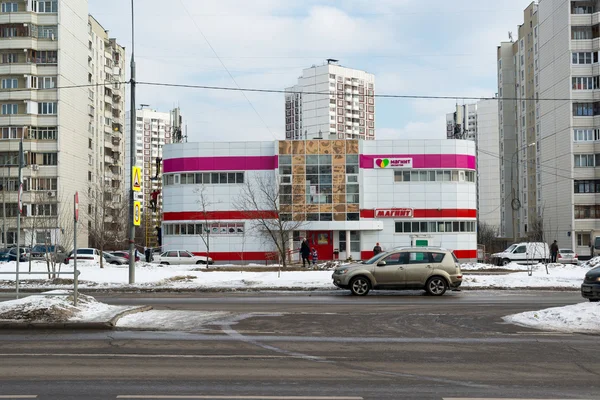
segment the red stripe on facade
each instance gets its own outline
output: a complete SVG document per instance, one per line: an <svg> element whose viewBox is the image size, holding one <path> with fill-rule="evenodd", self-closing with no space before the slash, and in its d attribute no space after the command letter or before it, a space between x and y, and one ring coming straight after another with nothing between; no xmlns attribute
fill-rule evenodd
<svg viewBox="0 0 600 400"><path fill-rule="evenodd" d="M209 171L239 171L262 170L273 170L278 168L278 156L216 156L214 157L196 157L167 159L163 161L163 169L164 173L186 172Z"/></svg>
<svg viewBox="0 0 600 400"><path fill-rule="evenodd" d="M477 250L454 250L453 252L458 259L477 259ZM368 251L361 251L361 258L362 260L366 260L373 257L374 256L374 252L370 250L366 250Z"/></svg>
<svg viewBox="0 0 600 400"><path fill-rule="evenodd" d="M276 211L207 211L206 213L197 211L195 212L165 212L163 215L163 221L191 221L214 220L245 220L269 218L273 219L277 218L278 215Z"/></svg>
<svg viewBox="0 0 600 400"><path fill-rule="evenodd" d="M413 218L477 218L477 213L476 209L444 209L440 210L436 209L413 209ZM375 218L375 209L364 209L360 211L360 218L371 219Z"/></svg>
<svg viewBox="0 0 600 400"><path fill-rule="evenodd" d="M210 252L210 257L215 261L228 261L232 262L255 261L261 261L278 262L278 256L276 252ZM193 252L194 255L201 256L206 256L206 252Z"/></svg>

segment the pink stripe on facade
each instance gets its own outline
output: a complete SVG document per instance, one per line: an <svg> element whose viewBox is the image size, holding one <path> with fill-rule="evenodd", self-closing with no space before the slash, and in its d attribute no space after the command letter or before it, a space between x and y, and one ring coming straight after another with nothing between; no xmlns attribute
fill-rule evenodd
<svg viewBox="0 0 600 400"><path fill-rule="evenodd" d="M278 156L221 156L219 157L196 157L172 159L164 160L163 164L164 173L186 172L205 171L238 171L261 170L273 170L278 168Z"/></svg>
<svg viewBox="0 0 600 400"><path fill-rule="evenodd" d="M360 168L365 169L375 169L375 160L379 159L402 158L412 159L412 168L418 169L437 168L447 168L476 169L476 157L471 155L451 154L419 154L405 155L401 154L373 155L366 155L360 154Z"/></svg>

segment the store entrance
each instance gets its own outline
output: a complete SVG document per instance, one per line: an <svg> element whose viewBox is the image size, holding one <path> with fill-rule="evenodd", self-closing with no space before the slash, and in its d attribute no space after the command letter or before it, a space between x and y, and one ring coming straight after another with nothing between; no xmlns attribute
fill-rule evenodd
<svg viewBox="0 0 600 400"><path fill-rule="evenodd" d="M333 260L333 231L308 231L307 236L310 248L315 248L318 253L318 260Z"/></svg>

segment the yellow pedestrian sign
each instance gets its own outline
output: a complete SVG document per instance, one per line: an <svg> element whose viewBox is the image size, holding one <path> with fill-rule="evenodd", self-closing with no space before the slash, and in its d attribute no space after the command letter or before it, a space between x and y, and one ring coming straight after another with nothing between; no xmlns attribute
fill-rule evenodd
<svg viewBox="0 0 600 400"><path fill-rule="evenodd" d="M137 192L141 192L142 187L141 186L142 179L141 176L141 168L139 167L135 167L135 165L132 169L133 179L133 191Z"/></svg>
<svg viewBox="0 0 600 400"><path fill-rule="evenodd" d="M134 226L140 226L141 224L141 202L139 201L134 201L133 214L133 220Z"/></svg>

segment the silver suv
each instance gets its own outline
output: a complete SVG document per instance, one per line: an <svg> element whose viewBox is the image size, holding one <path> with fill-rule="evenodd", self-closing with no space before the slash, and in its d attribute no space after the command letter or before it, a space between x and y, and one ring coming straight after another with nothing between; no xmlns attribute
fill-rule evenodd
<svg viewBox="0 0 600 400"><path fill-rule="evenodd" d="M345 289L350 289L353 295L366 296L371 289L392 290L407 290L416 289L425 290L429 295L442 296L448 288L458 288L462 282L462 276L458 260L452 252L441 248L419 247L399 248L385 253L381 253L366 261L339 267L333 272L332 279L335 286Z"/></svg>

